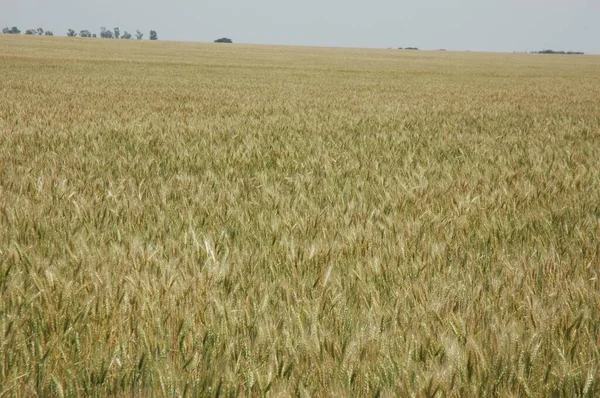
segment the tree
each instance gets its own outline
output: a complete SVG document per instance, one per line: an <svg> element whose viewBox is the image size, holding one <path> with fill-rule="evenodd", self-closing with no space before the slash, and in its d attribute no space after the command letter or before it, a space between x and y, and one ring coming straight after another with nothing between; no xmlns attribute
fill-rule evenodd
<svg viewBox="0 0 600 398"><path fill-rule="evenodd" d="M231 39L227 38L221 38L214 41L216 43L233 43L233 41Z"/></svg>
<svg viewBox="0 0 600 398"><path fill-rule="evenodd" d="M123 39L127 39L127 40L132 38L132 36L129 32L125 31L124 31L123 35L120 37Z"/></svg>
<svg viewBox="0 0 600 398"><path fill-rule="evenodd" d="M79 37L90 38L92 37L91 31L90 33L88 30L82 30L79 35L81 36Z"/></svg>
<svg viewBox="0 0 600 398"><path fill-rule="evenodd" d="M117 26L115 29L114 27L114 37L117 39L121 38L120 37L120 30Z"/></svg>
<svg viewBox="0 0 600 398"><path fill-rule="evenodd" d="M76 37L77 35L77 34L73 29L69 29L67 32L67 36L70 37Z"/></svg>
<svg viewBox="0 0 600 398"><path fill-rule="evenodd" d="M38 36L39 34L40 36L44 34L44 30L41 28L37 28L36 32Z"/></svg>
<svg viewBox="0 0 600 398"><path fill-rule="evenodd" d="M158 36L156 31L152 30L151 29L149 37L151 41L152 40L158 40Z"/></svg>
<svg viewBox="0 0 600 398"><path fill-rule="evenodd" d="M113 37L113 32L109 30L108 31L105 27L101 27L100 37L103 38L112 39Z"/></svg>
<svg viewBox="0 0 600 398"><path fill-rule="evenodd" d="M13 26L12 28L8 28L8 27L3 28L2 33L7 34L20 34L21 32L17 27Z"/></svg>
<svg viewBox="0 0 600 398"><path fill-rule="evenodd" d="M34 29L28 29L27 31L26 29L25 35L36 35L37 33L38 32Z"/></svg>
<svg viewBox="0 0 600 398"><path fill-rule="evenodd" d="M43 34L46 36L54 36L53 32L51 31L47 31Z"/></svg>
<svg viewBox="0 0 600 398"><path fill-rule="evenodd" d="M94 32L92 35L92 38L97 38L97 36Z"/></svg>
<svg viewBox="0 0 600 398"><path fill-rule="evenodd" d="M136 33L136 39L138 40L142 40L144 35L140 30L137 30Z"/></svg>

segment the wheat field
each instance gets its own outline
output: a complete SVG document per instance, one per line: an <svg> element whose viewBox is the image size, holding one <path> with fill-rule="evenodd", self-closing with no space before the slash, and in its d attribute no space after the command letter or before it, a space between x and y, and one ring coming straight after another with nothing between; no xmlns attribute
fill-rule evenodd
<svg viewBox="0 0 600 398"><path fill-rule="evenodd" d="M564 56L287 47L0 36L0 396L424 396L599 396L600 388L600 56Z"/></svg>

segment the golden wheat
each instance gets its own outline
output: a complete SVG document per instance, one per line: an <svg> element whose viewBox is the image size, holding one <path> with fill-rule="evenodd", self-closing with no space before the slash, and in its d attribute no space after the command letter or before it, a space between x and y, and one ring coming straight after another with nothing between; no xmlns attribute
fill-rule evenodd
<svg viewBox="0 0 600 398"><path fill-rule="evenodd" d="M423 396L594 396L600 393L600 106L600 56L560 56L279 47L21 37L0 36L0 316L0 396L158 395L173 396L241 395L302 396L378 395Z"/></svg>

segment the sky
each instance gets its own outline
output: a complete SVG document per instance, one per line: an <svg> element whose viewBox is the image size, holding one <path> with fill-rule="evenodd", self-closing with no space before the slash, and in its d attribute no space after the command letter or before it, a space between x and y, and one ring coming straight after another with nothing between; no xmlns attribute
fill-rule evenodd
<svg viewBox="0 0 600 398"><path fill-rule="evenodd" d="M134 32L139 28L147 37L150 29L156 30L160 40L194 41L207 42L225 36L238 43L380 48L417 47L424 49L436 49L507 52L550 49L600 54L600 0L357 0L256 0L250 1L232 0L0 0L0 27L16 26L23 30L40 27L63 36L70 27L78 32L85 29L98 33L101 26Z"/></svg>

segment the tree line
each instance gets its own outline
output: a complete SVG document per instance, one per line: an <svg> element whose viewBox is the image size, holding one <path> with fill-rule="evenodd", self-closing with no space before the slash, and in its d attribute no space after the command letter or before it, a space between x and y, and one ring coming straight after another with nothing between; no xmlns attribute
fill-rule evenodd
<svg viewBox="0 0 600 398"><path fill-rule="evenodd" d="M536 51L530 52L533 54L550 54L569 55L582 55L586 54L584 52L572 51L557 51L549 49L545 49L547 50Z"/></svg>
<svg viewBox="0 0 600 398"><path fill-rule="evenodd" d="M99 34L100 38L113 39L132 39L133 35L127 31L120 32L120 28L108 29L105 27L101 27ZM67 34L68 37L76 37L78 36L86 38L96 38L98 35L87 30L82 30L78 33L72 29L68 29ZM25 35L54 36L53 31L45 31L41 28L29 29L25 31ZM21 34L21 30L14 26L12 28L6 27L2 29L2 34ZM158 40L158 33L154 30L150 30L149 35L149 40ZM140 30L136 30L135 37L138 40L143 40L144 34Z"/></svg>

